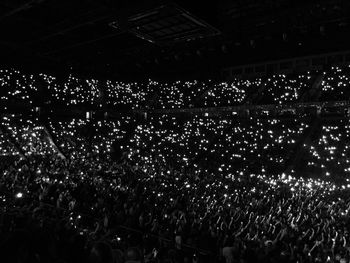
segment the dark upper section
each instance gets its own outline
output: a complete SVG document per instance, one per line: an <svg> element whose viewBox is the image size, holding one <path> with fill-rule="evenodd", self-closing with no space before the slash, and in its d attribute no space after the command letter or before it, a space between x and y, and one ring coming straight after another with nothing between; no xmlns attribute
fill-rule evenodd
<svg viewBox="0 0 350 263"><path fill-rule="evenodd" d="M349 34L350 0L248 0L194 1L176 0L172 1L150 0L144 1L126 0L3 0L0 3L0 59L6 65L37 71L60 71L64 73L72 69L84 75L109 78L168 77L185 77L189 76L202 77L216 74L223 67L245 63L348 49L350 42Z"/></svg>

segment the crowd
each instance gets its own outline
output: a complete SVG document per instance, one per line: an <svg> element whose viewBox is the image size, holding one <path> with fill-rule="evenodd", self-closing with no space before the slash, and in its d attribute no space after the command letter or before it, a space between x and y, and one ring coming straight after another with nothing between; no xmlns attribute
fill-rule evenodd
<svg viewBox="0 0 350 263"><path fill-rule="evenodd" d="M337 180L344 179L348 182L350 182L349 176L350 170L350 161L348 157L350 148L349 142L350 130L350 124L348 118L333 118L329 119L321 120L316 130L303 145L301 153L302 158L299 164L301 168L298 172L299 174L303 172L317 174L321 175L325 178L337 178Z"/></svg>
<svg viewBox="0 0 350 263"><path fill-rule="evenodd" d="M10 143L6 135L2 132L4 131L0 130L0 148L1 150L0 155L3 156L10 156L15 155L13 156L19 155L19 153L14 145Z"/></svg>
<svg viewBox="0 0 350 263"><path fill-rule="evenodd" d="M1 119L1 126L5 132L7 131L10 136L15 139L18 144L21 145L20 149L28 155L34 154L47 155L51 155L56 153L55 144L51 141L50 141L45 130L44 126L34 120L23 118L14 114L2 116ZM11 155L16 155L16 151L10 154ZM4 136L5 141L8 140ZM6 155L3 152L2 155ZM8 144L11 145L11 143Z"/></svg>
<svg viewBox="0 0 350 263"><path fill-rule="evenodd" d="M326 262L343 263L350 262L350 180L349 175L350 123L347 116L332 118L297 113L273 115L263 109L260 114L214 113L180 115L150 114L143 120L124 114L112 118L107 115L102 118L40 118L18 113L2 114L0 120L0 262L170 262L221 262L225 263L274 262ZM220 107L248 104L270 104L279 105L301 101L305 92L321 77L318 100L348 100L348 67L333 67L330 71L300 75L278 75L250 80L237 79L231 82L193 81L129 83L80 79L70 75L66 79L45 75L25 75L13 70L0 70L0 108L6 110L22 104L31 108L41 105L64 105L103 109L123 107L130 109L169 109L203 107Z"/></svg>
<svg viewBox="0 0 350 263"><path fill-rule="evenodd" d="M291 75L275 75L263 82L263 86L261 94L258 94L256 103L263 104L283 104L296 102L300 101L303 94L311 88L317 74L311 74L309 71L307 74Z"/></svg>
<svg viewBox="0 0 350 263"><path fill-rule="evenodd" d="M349 125L346 119L330 124L329 120L314 122L309 118L254 116L243 118L239 116L208 116L176 117L164 115L152 116L145 122L138 124L120 159L116 161L110 159L114 144L126 134L126 126L133 121L131 117L123 117L119 120L49 120L47 128L37 120L27 120L13 115L2 118L2 128L13 133L25 156L7 159L1 162L0 197L2 201L0 254L9 262L72 262L76 261L99 262L336 262L350 262L349 234L350 184L347 178ZM288 170L290 155L299 154L298 147L302 152L302 158L311 163L300 162L298 169ZM1 154L16 156L16 146L1 148ZM298 175L303 168L309 168L309 174ZM304 137L313 125L317 126L309 136ZM57 147L47 138L51 132ZM322 169L323 173L310 169L314 166ZM64 156L56 154L59 149Z"/></svg>
<svg viewBox="0 0 350 263"><path fill-rule="evenodd" d="M350 96L350 93L348 89L350 82L349 74L350 66L346 67L333 67L329 70L323 72L323 78L321 86L322 88L322 92L320 96L320 101L334 101L349 100Z"/></svg>
<svg viewBox="0 0 350 263"><path fill-rule="evenodd" d="M321 101L331 101L348 100L350 95L347 89L349 82L349 66L338 67L334 66L328 70L309 72L302 74L273 75L262 78L249 79L239 78L227 82L213 81L184 81L164 82L151 80L140 82L124 82L109 80L81 79L71 74L58 77L43 74L29 75L12 69L0 70L0 107L7 108L17 106L40 106L44 105L77 107L94 110L101 109L107 110L120 108L131 109L178 109L182 108L238 106L249 104L257 105L274 104L281 105L281 104L302 102L303 95L312 88L318 77L323 77L319 88L315 87L320 96L312 97L305 96L310 102Z"/></svg>
<svg viewBox="0 0 350 263"><path fill-rule="evenodd" d="M73 119L69 121L60 120L62 121L49 120L49 129L56 139L57 145L67 154L71 157L77 157L86 155L88 153L99 155L110 154L112 150L113 143L121 139L125 136L126 132L123 128L131 121L129 116L121 116L120 120L116 121L107 121L109 120L95 122L79 119Z"/></svg>

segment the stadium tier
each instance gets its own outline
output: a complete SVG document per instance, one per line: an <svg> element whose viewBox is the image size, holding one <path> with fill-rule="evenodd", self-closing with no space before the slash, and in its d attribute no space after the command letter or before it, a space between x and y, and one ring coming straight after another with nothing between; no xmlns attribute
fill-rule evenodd
<svg viewBox="0 0 350 263"><path fill-rule="evenodd" d="M70 75L65 78L58 79L44 74L32 75L26 75L14 70L0 70L0 97L1 107L7 108L16 106L29 107L47 105L80 107L86 109L169 109L202 108L248 105L266 105L273 104L280 105L304 102L347 101L350 95L347 88L350 71L348 66L343 67L332 67L328 72L316 71L305 74L273 75L269 77L252 79L238 79L228 82L206 81L193 81L159 82L151 80L144 82L138 82L128 83L112 81L103 81L77 78ZM314 84L318 78L323 79L318 85ZM311 96L308 92L312 89L316 92Z"/></svg>
<svg viewBox="0 0 350 263"><path fill-rule="evenodd" d="M13 70L1 70L1 106L8 111L2 114L0 128L1 177L0 182L2 208L1 233L9 239L1 248L4 255L12 260L17 255L5 250L13 241L15 229L38 225L51 229L56 224L62 226L53 232L60 238L41 245L44 251L49 251L49 246L55 246L70 263L73 257L68 246L74 246L76 255L86 260L92 256L81 245L86 243L91 250L115 258L111 253L133 250L150 262L182 262L186 260L198 260L202 262L221 262L231 257L241 260L230 262L333 262L330 258L347 259L349 255L350 163L349 159L350 125L347 116L328 117L315 114L282 113L274 116L264 109L258 114L242 114L236 111L229 114L151 114L141 120L131 115L132 110L205 108L244 105L280 105L304 102L306 98L315 102L348 100L347 83L348 68L333 67L330 71L309 73L305 75L276 75L264 78L219 83L194 81L130 83L78 79L70 76L63 82L46 75L25 75ZM85 109L102 109L108 111L126 107L129 113L106 118L57 117L53 115L44 118L35 112L36 107L53 107L53 105L79 106ZM50 252L40 254L40 261L49 261L56 256ZM29 109L29 115L20 112L8 113L15 105L20 105L19 109ZM23 238L17 248L33 253ZM21 220L27 216L33 219L31 223ZM313 96L307 93L312 88L316 90ZM174 257L180 257L180 261L170 261ZM319 87L314 85L320 77Z"/></svg>

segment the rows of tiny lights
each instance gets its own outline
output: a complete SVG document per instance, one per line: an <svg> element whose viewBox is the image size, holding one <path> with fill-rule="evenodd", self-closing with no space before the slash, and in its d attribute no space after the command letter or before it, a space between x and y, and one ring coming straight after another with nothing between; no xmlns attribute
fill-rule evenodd
<svg viewBox="0 0 350 263"><path fill-rule="evenodd" d="M286 103L297 102L305 91L311 87L313 78L309 72L305 75L299 75L295 77L284 75L275 75L263 82L263 90L262 97L260 103L267 104L282 104Z"/></svg>
<svg viewBox="0 0 350 263"><path fill-rule="evenodd" d="M33 120L23 119L20 116L10 115L1 118L1 124L11 133L13 137L20 146L22 151L27 155L48 155L57 154L57 151L54 145L50 142L43 126L36 124ZM17 149L9 155L16 155Z"/></svg>
<svg viewBox="0 0 350 263"><path fill-rule="evenodd" d="M176 83L172 83L168 84L166 83L162 83L162 84L158 86L160 87L159 92L159 103L160 105L156 108L183 108L185 107L184 102L184 95L181 89L181 86L177 85L179 82Z"/></svg>
<svg viewBox="0 0 350 263"><path fill-rule="evenodd" d="M322 86L322 94L320 100L324 101L347 100L350 98L350 93L349 89L350 83L350 65L346 67L340 67L336 66L327 71L323 72L323 80L321 84Z"/></svg>
<svg viewBox="0 0 350 263"><path fill-rule="evenodd" d="M50 130L52 131L60 148L66 153L71 154L73 158L77 158L88 155L89 153L96 154L106 154L111 152L114 141L121 139L125 136L126 132L123 128L131 121L131 118L127 116L122 116L119 121L108 121L108 120L93 122L89 120L77 119L73 119L69 121L49 121Z"/></svg>
<svg viewBox="0 0 350 263"><path fill-rule="evenodd" d="M91 79L80 79L70 74L66 79L60 80L55 77L44 74L35 75L24 75L14 70L0 70L0 84L2 88L0 99L1 103L8 104L16 99L33 105L32 95L39 90L37 85L44 85L53 100L66 105L91 105L97 107L127 105L133 108L143 108L151 103L153 108L169 109L189 107L208 107L241 105L248 99L259 91L258 95L252 100L260 104L275 103L279 104L297 102L305 91L312 86L314 78L312 73L302 74L296 76L290 75L277 75L264 79L259 78L251 80L235 79L229 82L218 83L213 81L178 81L166 83L149 80L145 82L132 82L128 83L113 81L102 81ZM346 99L350 96L346 88L349 83L349 68L333 67L330 71L325 72L322 84L323 98Z"/></svg>
<svg viewBox="0 0 350 263"><path fill-rule="evenodd" d="M150 94L153 92L151 88L152 83L150 80L150 85L147 85L145 90L143 85L136 83L127 83L107 81L106 84L106 93L107 97L106 100L106 104L110 106L129 105L133 108L140 108L145 103L148 96Z"/></svg>
<svg viewBox="0 0 350 263"><path fill-rule="evenodd" d="M191 179L185 180L179 174L175 175L175 182L169 182L165 177L161 177L173 173L171 168L176 167L176 159L180 167L189 167L194 174L198 176L212 177L215 181L205 186L207 190L204 194L200 196L201 200L194 200L199 206L211 203L214 212L218 203L218 199L224 195L230 203L230 197L234 198L242 192L255 194L260 184L267 185L269 190L276 189L276 186L282 184L287 185L292 193L296 194L301 191L311 192L322 189L322 197L336 191L350 188L350 184L336 185L321 178L296 178L293 174L295 173L292 169L291 174L280 173L273 175L264 168L269 165L262 166L254 173L247 167L237 168L225 171L225 168L229 162L225 162L225 159L221 159L221 165L216 166L216 171L210 172L208 167L199 162L193 162L194 156L200 155L199 149L203 149L206 155L210 156L210 166L216 165L215 159L207 153L207 147L210 143L210 131L225 135L228 121L224 120L217 121L198 119L187 122L177 130L177 118L163 116L160 122L155 121L149 126L143 127L139 126L138 131L133 141L137 146L136 149L144 148L148 146L150 150L148 155L138 156L138 149L135 156L131 152L131 157L138 161L139 164L143 164L143 169L150 176L146 181L153 182L155 179L159 184L159 179L164 180L157 192L158 198L164 198L169 191L197 191L197 185ZM282 130L279 136L274 135L276 129L265 125L268 130L264 133L271 135L273 141L285 145L291 145L296 144L296 137L300 136L304 130L309 126L304 123L299 123L299 129L294 128L296 123L282 124L280 120L271 120L270 124L276 125L279 124ZM245 156L256 145L245 142L239 145L235 150L242 149L241 155L238 151L230 152L230 149L235 149L235 147L222 147L221 153L228 149L229 156L238 158L239 162L247 158ZM257 180L249 190L245 186L241 189L233 189L226 184L224 180L217 180L223 175L229 180L238 183L243 182L248 174L251 179ZM175 164L170 166L170 170L158 172L157 168L163 164ZM195 137L199 137L197 141L200 145L194 148L192 142ZM288 147L284 146L282 148L282 157L288 151ZM241 133L236 136L232 136L238 143ZM233 129L239 132L240 127L233 127ZM263 139L266 148L268 139ZM155 128L161 123L163 128ZM257 156L252 156L253 160L258 160ZM206 201L206 204L201 204L202 201ZM191 151L195 152L190 156ZM260 124L264 121L258 121Z"/></svg>
<svg viewBox="0 0 350 263"><path fill-rule="evenodd" d="M140 126L133 141L135 145L134 149L147 148L151 149L148 155L140 156L141 160L153 169L155 160L165 163L172 163L195 167L195 173L207 172L219 174L239 174L255 172L271 173L284 165L286 154L291 150L308 126L306 123L293 120L283 121L279 119L268 119L252 118L248 121L233 118L229 120L222 118L214 119L199 117L189 120L180 125L176 118L163 115L161 118L151 118L151 125ZM56 130L53 124L51 128L62 142L61 147L66 147L77 155L91 151L95 153L110 152L112 143L126 133L121 129L126 123L107 121L88 124L87 120L73 120L67 123L58 122ZM333 173L342 174L350 172L350 167L348 158L349 154L349 140L350 126L348 120L341 120L335 125L323 125L319 141L314 144L313 143L303 145L310 153L308 165L320 168L323 176L330 177ZM45 138L43 127L35 125L32 121L20 119L16 121L15 116L2 118L2 125L12 132L26 153L49 154L55 152L54 148ZM87 125L93 127L93 137L88 137L80 132L86 130ZM2 153L17 154L16 150L12 146L11 153L7 150ZM6 138L2 135L2 145L6 144ZM92 150L86 146L92 144ZM104 133L99 127L105 128ZM254 165L248 160L254 160Z"/></svg>
<svg viewBox="0 0 350 263"><path fill-rule="evenodd" d="M19 153L16 148L8 139L6 135L1 132L1 129L0 131L0 156L15 156L19 155Z"/></svg>
<svg viewBox="0 0 350 263"><path fill-rule="evenodd" d="M304 132L309 127L306 122L293 120L251 118L247 121L236 118L205 118L197 116L193 119L185 121L181 126L176 118L164 115L160 118L151 118L150 125L140 125L131 143L132 149L130 156L150 169L154 169L157 162L194 168L195 174L207 173L212 174L232 175L252 173L263 175L279 174L284 166L286 154L291 151ZM73 120L69 122L51 122L51 128L60 147L65 149L76 157L85 156L90 152L97 154L107 153L111 151L111 146L114 141L124 136L123 126L130 122L130 118L126 118L119 121L100 121L92 123L85 120ZM319 168L324 178L332 178L338 174L346 174L350 172L349 150L350 124L348 120L340 120L339 124L323 125L319 139L316 143L307 143L303 145L310 154L307 156L308 166ZM14 136L26 154L55 154L55 149L47 140L43 128L29 120L17 119L13 116L2 117L2 123ZM4 134L1 134L1 155L14 155L19 154L14 146L9 143ZM90 137L83 133L88 129L94 131ZM139 156L140 149L150 149Z"/></svg>
<svg viewBox="0 0 350 263"><path fill-rule="evenodd" d="M171 83L163 83L159 84L158 104L156 106L157 108L168 109L191 107L205 107L228 106L239 105L243 103L247 97L248 92L253 94L261 84L261 79L251 80L253 81L236 79L231 82L216 83L210 80L206 82L192 81L178 81Z"/></svg>
<svg viewBox="0 0 350 263"><path fill-rule="evenodd" d="M308 139L302 148L304 157L307 161L307 167L300 165L310 176L302 177L294 168L289 172L285 171L288 154L295 154L298 144L303 141L312 120L303 117L275 118L266 111L263 116L246 118L235 115L228 117L207 117L197 116L184 119L165 115L153 117L146 123L139 125L130 143L129 158L143 171L136 180L143 182L143 188L152 202L152 207L161 208L174 204L179 196L187 196L191 198L190 207L201 220L208 212L212 215L225 215L224 209L237 209L237 199L243 199L243 209L249 211L255 198L259 201L281 194L281 189L286 188L291 196L287 199L293 201L305 200L305 206L295 207L293 213L302 215L305 220L305 207L310 211L321 201L332 210L330 214L336 223L349 216L349 203L344 196L350 189L350 166L349 153L350 121L346 119L332 120L321 120L321 126ZM112 143L126 135L126 126L132 121L130 117L121 117L120 121L103 120L99 121L76 119L68 121L50 121L49 127L54 135L57 144L66 152L71 153L71 157L85 161L76 166L73 173L58 179L41 171L39 166L36 180L41 181L44 185L55 184L76 190L77 181L88 182L104 195L111 197L115 191L128 191L129 185L115 179L118 173L113 170L110 163L100 170L101 159L87 159L87 155L110 153ZM26 120L14 115L1 118L2 127L6 127L28 155L56 155L55 148L48 141L44 128L34 120ZM141 108L146 101L153 97L155 107L168 108L184 107L194 102L198 96L181 95L183 83L178 82L175 87L154 82L148 92L136 83L134 88L140 90L140 97L129 101L129 95L133 94L127 86L123 92L115 91L116 99ZM228 103L244 103L251 91L247 89L237 89L223 83L213 84L211 89L204 88L195 94L201 94L199 104L207 102L206 106L224 106ZM298 82L283 80L289 83L284 91L278 91L274 88L264 87L266 97L271 92L271 102L278 103L298 100L304 87ZM6 134L2 134L0 129L0 155L15 155L19 152L10 144ZM70 98L78 95L67 92L60 95L57 99L64 97L67 103L98 103L98 99L79 100L72 102ZM278 209L283 209L283 214L289 215L290 207L281 208L279 204L272 202L271 212L274 223L281 219L280 215L275 216ZM16 194L16 198L21 198L30 192L23 179L22 185L18 184L20 176L16 177L16 183L23 191ZM318 220L318 213L309 212L308 218ZM281 84L272 78L268 81L276 88ZM201 86L188 81L190 87L200 90ZM225 98L225 92L221 94L220 88L229 90L229 98ZM151 90L155 87L161 87L162 92L156 94ZM334 229L342 235L344 230L336 224ZM221 103L211 99L214 95L220 97ZM111 170L115 172L111 178L105 175ZM337 177L342 177L341 183L335 183ZM6 204L6 200L1 194L0 199ZM111 89L121 89L113 84ZM282 95L294 91L294 95ZM70 222L77 221L71 215ZM334 202L333 196L341 197ZM99 174L92 171L103 171ZM100 85L91 81L92 85ZM71 179L78 176L78 180ZM112 97L110 103L114 104Z"/></svg>
<svg viewBox="0 0 350 263"><path fill-rule="evenodd" d="M304 147L307 152L306 158L307 160L307 167L314 170L325 177L334 177L336 176L346 178L349 176L350 170L350 161L348 157L350 154L350 121L347 119L340 119L335 123L330 121L323 123L318 140L309 142L304 144Z"/></svg>
<svg viewBox="0 0 350 263"><path fill-rule="evenodd" d="M199 117L189 120L180 125L175 117L168 117L164 116L151 119L151 126L147 125L139 128L133 141L136 149L149 147L151 150L147 156L142 156L142 161L146 162L148 166L154 167L154 161L165 163L175 163L181 165L198 167L196 173L207 172L234 174L252 171L254 167L261 170L272 170L263 168L265 167L282 168L285 161L285 154L295 147L295 144L308 126L306 123L294 120L267 119L251 118L247 120L236 118L227 119L223 118L215 119L211 119ZM248 160L254 160L254 165Z"/></svg>
<svg viewBox="0 0 350 263"><path fill-rule="evenodd" d="M57 100L71 105L83 104L94 105L98 105L102 107L99 103L100 97L102 96L99 85L99 81L91 79L83 80L75 77L70 74L68 78L62 85L53 85L54 91L55 96Z"/></svg>
<svg viewBox="0 0 350 263"><path fill-rule="evenodd" d="M179 81L175 82L175 85L177 85L181 86L184 94L182 97L183 97L183 102L185 107L193 107L198 105L195 105L198 100L201 101L201 94L205 93L212 84L213 83L209 80L208 82L202 82L194 80L192 81Z"/></svg>
<svg viewBox="0 0 350 263"><path fill-rule="evenodd" d="M49 121L49 126L50 130L56 138L56 142L57 146L64 150L72 155L71 157L74 158L78 156L83 152L88 152L87 145L87 139L80 136L79 132L77 130L81 125L87 123L83 120L76 120L74 119L69 122L58 121L57 123Z"/></svg>
<svg viewBox="0 0 350 263"><path fill-rule="evenodd" d="M336 191L350 188L350 184L337 185L333 184L331 178L295 178L293 169L289 175L280 171L278 162L283 162L283 158L295 145L298 139L308 126L304 121L290 119L286 120L280 119L251 118L247 120L241 120L237 118L205 118L198 116L188 120L182 120L164 115L159 117L151 117L149 124L139 125L131 142L130 158L142 168L145 173L145 188L151 190L155 182L160 185L157 189L155 204L160 205L164 198L175 198L169 191L175 195L179 193L185 194L194 191L200 190L194 179L180 175L188 169L197 177L213 178L213 181L205 186L206 190L203 194L195 197L194 203L199 206L209 204L209 211L215 211L221 204L221 197L225 196L225 205L232 205L235 198L244 192L249 195L254 195L264 187L269 191L273 191L281 184L289 187L290 191L296 195L301 191L312 192L321 189L324 196ZM99 154L105 146L108 152L108 144L103 145L101 141L110 141L122 134L119 129L126 123L107 121L106 123L100 122L89 123L90 121L76 119L66 122L51 122L50 126L62 147L77 153L72 157L79 158L84 158L89 151ZM36 138L41 137L38 133L40 126L36 129L32 127L34 123L20 121L24 127L11 129L17 137L25 139L19 141L22 145L37 144ZM330 137L339 138L340 130L329 125L322 128ZM87 128L106 135L95 137L84 133ZM94 184L107 184L108 180L95 177ZM3 124L15 123L14 118L3 118ZM256 183L239 187L248 178ZM23 148L29 151L42 151L42 147ZM334 150L334 145L330 145L325 151ZM67 177L62 183L72 184ZM111 183L111 187L117 187L115 183ZM106 128L107 132L102 132L102 128ZM94 151L96 145L99 151Z"/></svg>
<svg viewBox="0 0 350 263"><path fill-rule="evenodd" d="M26 103L33 106L32 94L38 91L35 83L35 79L33 75L22 75L19 71L11 70L0 70L0 88L1 93L0 98L0 102L7 105L13 103L19 102Z"/></svg>
<svg viewBox="0 0 350 263"><path fill-rule="evenodd" d="M246 98L246 91L243 89L239 89L236 85L232 83L231 85L228 83L219 83L221 84L213 85L213 86L205 95L203 99L204 99L204 106L214 106L212 107L221 106L227 106L241 104Z"/></svg>
<svg viewBox="0 0 350 263"><path fill-rule="evenodd" d="M216 96L220 97L220 90L231 89L234 91L231 95L234 97L234 101L243 102L246 91L238 89L232 84L231 86L224 83L212 85L214 88L208 90L204 87L195 82L176 82L176 85L169 85L161 84L157 82L149 81L149 85L145 85L153 88L146 89L142 88L142 95L134 101L144 101L146 97L147 92L150 93L154 91L155 87L162 86L159 97L160 104L162 108L173 107L181 107L190 102L185 99L189 97L182 95L180 86L197 87L191 90L196 90L199 85L198 93L204 91L206 96L203 101L206 103L210 97ZM63 92L61 92L58 85L55 85L55 78L41 74L41 77L47 81L55 90L54 94L60 94L56 99L63 99L76 96L79 99L67 101L72 104L83 103L87 101L94 103L95 99L101 95L98 89L98 81L90 80L82 81L74 77L70 76L67 82L64 86ZM273 95L274 102L282 103L280 101L289 102L288 96L291 94L290 100L297 99L299 92L305 85L304 80L310 79L310 75L304 76L299 76L300 81L289 79L284 75L279 75L267 80L267 83L270 83L272 88L266 84L268 93ZM259 141L251 135L259 136L259 132L255 133L255 129L259 129L266 124L261 124L257 121L257 126L249 129L245 127L235 127L234 132L238 133L243 138L248 137L243 143L252 142L251 147L253 149L248 150L241 148L237 148L240 152L244 150L245 154L239 153L233 153L231 160L235 157L239 158L250 159L246 157L248 153L258 157L262 156L262 152L272 149L276 150L276 142L283 141L284 136L276 136L274 143L268 142L261 144L262 150L258 149ZM28 100L29 103L34 103L30 100L29 91L37 91L34 84L33 76L21 76L20 72L3 70L1 73L0 85L9 88L12 80L15 82L15 86L19 86L20 89L10 92L11 97L17 97L21 100ZM331 81L337 83L337 87L345 87L348 79L345 74L343 69L338 67L333 67L331 73L326 74L325 80L322 85L324 91L333 91L338 89L327 83ZM210 153L218 153L223 144L213 143L208 143L213 136L210 132L210 128L208 131L201 132L197 132L198 137L203 136L203 140L198 142L194 139L193 144L197 147L199 151L207 151L211 146ZM127 97L134 95L133 91L138 85L137 83L129 84L122 83L110 89L114 89L118 96L118 90L125 89L119 94L127 94L116 98L122 101L127 101L127 103L133 103L133 100L128 101ZM330 175L329 169L326 168L328 163L337 160L332 156L336 151L336 146L323 147L331 156L318 163L320 167L328 170L324 174ZM180 148L189 145L190 132L180 135L176 135L175 131L172 131L175 137L171 138L172 143L178 143ZM200 127L204 125L196 120L185 124L185 130L190 131L196 125ZM283 157L275 157L264 154L267 161L279 163L284 163ZM276 130L272 130L261 132L260 138L264 138L273 137ZM223 121L224 125L222 127L214 122L215 133L222 133L226 126L231 126ZM312 152L312 156L319 158L326 156L315 149L315 146L309 145ZM80 91L86 88L84 85L90 86L90 90L94 92L81 93ZM206 106L220 106L225 104L215 103L207 103ZM347 146L345 144L345 150L342 150L341 156L345 159ZM111 141L104 140L110 146L102 147L110 150ZM28 134L29 128L22 131L28 135L25 136L29 141ZM288 144L294 144L296 139L289 139ZM223 143L228 143L224 139L214 137ZM274 92L274 90L284 91L280 97L278 92ZM181 158L187 162L192 158L186 157ZM184 140L179 143L174 138L176 137ZM198 152L190 153L187 155L200 155ZM317 162L309 161L310 166L315 165ZM225 166L217 168L225 172ZM321 139L327 141L326 135L323 135ZM179 159L180 154L178 153L175 159L169 158L175 160ZM349 171L350 167L345 167L343 171ZM2 100L7 100L9 97L1 97ZM245 87L250 85L246 82L243 82ZM338 80L330 74L333 74L341 80ZM261 84L250 84L257 87ZM276 151L284 151L283 147ZM233 146L240 145L237 141ZM163 102L169 100L169 105ZM21 131L15 130L14 133L16 134ZM221 154L222 159L226 154ZM340 88L340 94L344 94ZM221 97L219 101L225 101ZM168 131L156 131L165 133ZM332 138L334 134L328 135ZM210 125L210 122L203 126ZM86 84L78 84L76 84L82 82ZM300 134L304 130L300 129ZM85 139L82 139L81 145ZM98 148L98 144L94 146ZM326 128L331 130L331 127ZM169 149L172 152L177 152ZM220 132L220 126L222 130ZM161 153L159 156L163 156ZM339 160L337 164L341 162ZM242 169L245 171L248 169ZM275 120L270 121L275 122ZM40 138L40 136L35 137Z"/></svg>
<svg viewBox="0 0 350 263"><path fill-rule="evenodd" d="M218 94L216 102L212 103L206 101L204 106L211 106L237 104L241 103L245 97L245 91L238 88L237 87L241 81L237 81L237 85L233 83L231 85L223 83L219 84L207 84L195 81L189 82L184 82L178 81L170 84L157 82L150 80L145 85L142 83L127 83L106 81L106 104L115 106L120 105L132 105L133 108L139 108L144 105L148 98L152 98L155 94L156 101L158 102L157 107L162 108L177 108L190 106L193 101L189 101L189 97L195 100L204 92L213 96L214 92ZM71 75L68 78L63 84L59 84L56 78L43 74L39 74L47 84L55 100L69 105L86 104L97 104L103 92L98 89L102 89L102 84L95 80L83 80L76 78ZM228 100L224 103L221 103L220 100ZM250 81L246 81L245 84L249 85ZM212 92L210 86L214 87ZM218 95L222 93L222 98Z"/></svg>

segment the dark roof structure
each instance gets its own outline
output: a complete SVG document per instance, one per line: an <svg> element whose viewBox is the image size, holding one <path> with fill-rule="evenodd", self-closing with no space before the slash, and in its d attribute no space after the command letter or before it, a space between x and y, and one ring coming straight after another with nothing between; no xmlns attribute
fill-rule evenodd
<svg viewBox="0 0 350 263"><path fill-rule="evenodd" d="M47 71L66 71L73 70L79 73L98 77L115 78L126 78L198 76L215 75L223 67L302 55L343 50L348 49L350 42L347 36L349 32L350 2L345 0L249 0L195 1L175 0L171 1L155 0L140 1L134 0L1 0L0 5L0 59L5 66L25 67L30 70Z"/></svg>

